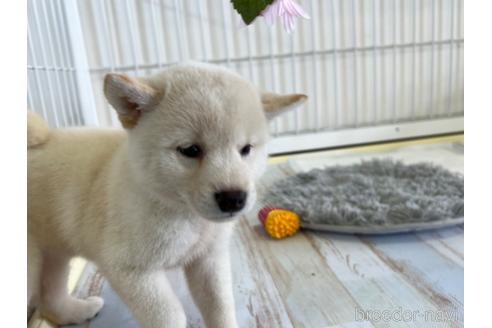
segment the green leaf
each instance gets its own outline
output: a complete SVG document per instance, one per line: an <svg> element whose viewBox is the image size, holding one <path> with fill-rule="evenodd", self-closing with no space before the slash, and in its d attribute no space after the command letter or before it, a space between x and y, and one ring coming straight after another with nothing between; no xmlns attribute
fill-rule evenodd
<svg viewBox="0 0 492 328"><path fill-rule="evenodd" d="M269 5L274 1L272 0L231 0L234 8L241 16L245 23L248 25L253 22L256 17Z"/></svg>

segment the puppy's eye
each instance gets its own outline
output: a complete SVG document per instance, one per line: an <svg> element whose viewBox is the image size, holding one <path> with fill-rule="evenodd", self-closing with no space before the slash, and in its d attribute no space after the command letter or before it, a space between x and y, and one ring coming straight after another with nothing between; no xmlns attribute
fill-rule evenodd
<svg viewBox="0 0 492 328"><path fill-rule="evenodd" d="M190 146L185 148L181 147L178 147L177 150L179 152L184 156L190 158L197 158L202 157L203 153L203 152L200 146L194 144Z"/></svg>
<svg viewBox="0 0 492 328"><path fill-rule="evenodd" d="M240 151L241 156L246 156L250 154L252 147L252 145L248 144L244 146Z"/></svg>

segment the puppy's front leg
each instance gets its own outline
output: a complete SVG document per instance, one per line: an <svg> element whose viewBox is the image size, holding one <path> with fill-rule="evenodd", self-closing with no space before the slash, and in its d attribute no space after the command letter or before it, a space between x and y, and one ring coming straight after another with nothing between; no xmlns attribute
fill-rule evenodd
<svg viewBox="0 0 492 328"><path fill-rule="evenodd" d="M214 250L210 253L206 253L185 267L185 272L190 290L199 308L208 328L236 328L238 327L235 315L235 310L232 286L231 268L229 254L228 250L224 249L222 250Z"/></svg>
<svg viewBox="0 0 492 328"><path fill-rule="evenodd" d="M111 274L106 274L112 286L117 292L133 313L142 328L182 328L186 327L186 317L181 304L171 287L164 271L143 272L123 272L119 271Z"/></svg>

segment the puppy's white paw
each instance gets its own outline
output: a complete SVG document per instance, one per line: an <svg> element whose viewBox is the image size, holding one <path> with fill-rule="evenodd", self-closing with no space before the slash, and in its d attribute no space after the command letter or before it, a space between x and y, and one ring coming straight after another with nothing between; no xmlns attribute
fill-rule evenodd
<svg viewBox="0 0 492 328"><path fill-rule="evenodd" d="M100 311L104 304L104 300L100 297L96 296L92 296L83 300L81 299L71 298L56 306L51 306L53 308L42 311L44 316L59 325L74 324L79 324L87 320L92 318Z"/></svg>
<svg viewBox="0 0 492 328"><path fill-rule="evenodd" d="M85 300L87 303L86 318L82 321L92 318L101 310L104 305L104 299L100 297L96 296L90 296Z"/></svg>

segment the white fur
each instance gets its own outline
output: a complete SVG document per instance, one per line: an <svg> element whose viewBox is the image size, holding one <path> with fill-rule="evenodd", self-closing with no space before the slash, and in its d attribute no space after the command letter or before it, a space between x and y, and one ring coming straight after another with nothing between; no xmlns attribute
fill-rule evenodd
<svg viewBox="0 0 492 328"><path fill-rule="evenodd" d="M210 66L178 66L155 76L138 80L118 75L107 76L105 89L107 98L115 107L128 131L79 129L47 130L35 122L29 125L30 133L45 143L33 142L28 149L28 299L39 307L45 316L59 324L78 323L94 316L104 304L98 296L81 300L68 295L66 288L67 264L71 257L78 255L95 262L117 292L129 307L142 327L186 327L186 316L164 273L165 268L183 267L192 293L208 327L237 327L231 281L228 243L236 219L252 208L255 201L255 182L264 170L266 161L267 124L259 92L252 85L235 74ZM223 189L240 189L249 192L245 209L233 215L221 212L214 199L214 193ZM206 154L200 159L186 158L175 149L197 143L203 147ZM248 143L253 145L251 153L243 158L238 151ZM286 101L275 110L282 111Z"/></svg>

